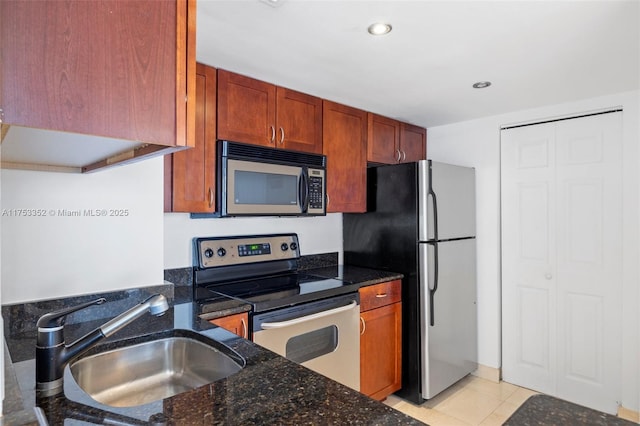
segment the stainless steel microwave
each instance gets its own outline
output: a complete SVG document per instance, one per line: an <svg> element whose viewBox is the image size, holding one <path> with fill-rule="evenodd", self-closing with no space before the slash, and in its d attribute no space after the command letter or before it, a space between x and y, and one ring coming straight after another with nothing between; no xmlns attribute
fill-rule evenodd
<svg viewBox="0 0 640 426"><path fill-rule="evenodd" d="M309 216L326 214L326 157L322 155L279 149L263 147L227 141L218 141L217 152L217 190L219 215L223 217L230 216Z"/></svg>

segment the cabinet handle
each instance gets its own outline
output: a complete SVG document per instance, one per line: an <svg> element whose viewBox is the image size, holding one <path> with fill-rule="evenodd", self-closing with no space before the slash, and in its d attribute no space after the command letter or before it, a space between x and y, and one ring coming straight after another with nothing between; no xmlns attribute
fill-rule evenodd
<svg viewBox="0 0 640 426"><path fill-rule="evenodd" d="M208 189L209 201L208 200L209 207L212 207L214 202L214 195L213 190L211 187Z"/></svg>
<svg viewBox="0 0 640 426"><path fill-rule="evenodd" d="M384 293L380 294L376 294L376 296L374 297L378 298L382 298L387 297L387 293Z"/></svg>
<svg viewBox="0 0 640 426"><path fill-rule="evenodd" d="M285 133L283 127L280 127L281 136L280 140L280 144L282 145L284 141L285 137Z"/></svg>
<svg viewBox="0 0 640 426"><path fill-rule="evenodd" d="M329 194L325 194L326 198L326 206L324 207L328 207L330 203L330 199Z"/></svg>
<svg viewBox="0 0 640 426"><path fill-rule="evenodd" d="M248 339L248 333L246 321L245 322L244 318L241 318L242 334L241 338L242 337L246 339L247 337Z"/></svg>
<svg viewBox="0 0 640 426"><path fill-rule="evenodd" d="M275 142L275 128L272 124L272 126L270 126L271 132L271 137L270 142L273 143Z"/></svg>
<svg viewBox="0 0 640 426"><path fill-rule="evenodd" d="M398 150L396 150L397 155L396 160L398 162L400 162L401 158L401 152L398 148Z"/></svg>
<svg viewBox="0 0 640 426"><path fill-rule="evenodd" d="M404 162L406 159L406 152L402 151L401 150L402 154L402 161Z"/></svg>
<svg viewBox="0 0 640 426"><path fill-rule="evenodd" d="M364 334L366 329L366 325L365 320L361 317L360 316L361 325L362 325L360 334L362 335Z"/></svg>

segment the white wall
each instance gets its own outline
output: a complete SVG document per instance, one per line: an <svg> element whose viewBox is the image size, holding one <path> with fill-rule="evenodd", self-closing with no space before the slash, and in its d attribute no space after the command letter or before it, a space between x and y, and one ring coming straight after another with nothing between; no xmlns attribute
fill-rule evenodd
<svg viewBox="0 0 640 426"><path fill-rule="evenodd" d="M272 218L268 217L254 218L227 218L205 219L190 219L188 214L176 213L166 213L164 224L164 250L165 268L169 269L192 266L192 237L207 237L296 232L298 236L302 255L316 254L330 252L339 252L340 262L342 254L342 214L329 214L323 217L283 218Z"/></svg>
<svg viewBox="0 0 640 426"><path fill-rule="evenodd" d="M624 155L623 174L624 215L623 220L624 237L623 246L623 346L621 350L623 358L623 374L622 405L637 412L640 398L638 382L640 377L639 358L640 329L638 312L640 304L638 285L639 239L639 218L638 199L640 188L638 180L638 169L640 162L638 144L640 121L640 91L634 91L570 103L517 112L428 129L428 157L435 160L476 167L478 268L479 363L491 367L501 367L501 348L500 225L500 126L525 121L540 121L550 118L575 114L619 106L623 107L623 150Z"/></svg>
<svg viewBox="0 0 640 426"><path fill-rule="evenodd" d="M1 218L2 234L1 264L2 300L5 304L161 284L163 279L163 160L159 158L84 175L65 173L1 170L2 212ZM43 217L23 216L17 209L41 209L47 214ZM87 216L85 210L99 211L105 209L108 216ZM62 216L61 210L80 211L80 216ZM123 210L128 216L110 216L113 210Z"/></svg>
<svg viewBox="0 0 640 426"><path fill-rule="evenodd" d="M1 262L2 303L6 304L161 284L164 269L192 266L192 237L295 232L299 234L302 255L337 251L342 255L342 214L330 214L325 217L289 218L190 219L188 214L163 213L163 159L152 159L146 161L84 175L78 174L11 170L5 169L0 172L2 197L0 223L2 227ZM86 215L85 210L125 210L127 217ZM25 216L19 209L41 209L47 214L43 217ZM80 211L80 216L62 216L61 211Z"/></svg>

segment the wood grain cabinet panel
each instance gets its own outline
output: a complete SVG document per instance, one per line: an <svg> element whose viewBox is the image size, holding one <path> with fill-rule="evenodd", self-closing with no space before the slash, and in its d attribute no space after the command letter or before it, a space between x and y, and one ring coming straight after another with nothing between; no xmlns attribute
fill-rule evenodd
<svg viewBox="0 0 640 426"><path fill-rule="evenodd" d="M359 289L361 301L361 311L366 311L401 301L401 280L395 280L387 282L363 287Z"/></svg>
<svg viewBox="0 0 640 426"><path fill-rule="evenodd" d="M196 69L195 118L194 147L165 157L165 211L200 213L215 212L216 178L216 69L202 64L197 64Z"/></svg>
<svg viewBox="0 0 640 426"><path fill-rule="evenodd" d="M368 129L367 152L367 158L368 162L387 164L393 164L399 162L402 158L400 150L400 123L396 120L392 119L372 113L368 113Z"/></svg>
<svg viewBox="0 0 640 426"><path fill-rule="evenodd" d="M360 391L374 399L383 400L388 396L402 387L402 304L400 300L401 288L401 280L360 288L361 305L360 376Z"/></svg>
<svg viewBox="0 0 640 426"><path fill-rule="evenodd" d="M426 129L372 113L368 113L368 122L367 161L372 163L391 164L419 161L426 158Z"/></svg>
<svg viewBox="0 0 640 426"><path fill-rule="evenodd" d="M282 148L305 152L322 153L322 99L224 70L218 70L218 139L228 140L278 148Z"/></svg>
<svg viewBox="0 0 640 426"><path fill-rule="evenodd" d="M277 100L276 141L279 147L299 151L322 154L322 99L303 93L284 88L277 87Z"/></svg>
<svg viewBox="0 0 640 426"><path fill-rule="evenodd" d="M323 104L323 152L327 157L327 212L366 212L366 160L367 112L344 105L325 100Z"/></svg>
<svg viewBox="0 0 640 426"><path fill-rule="evenodd" d="M54 1L0 1L0 33L2 44L0 107L4 113L3 121L7 124L109 137L164 146L189 146L188 132L192 127L191 112L195 65L195 1L187 0L93 1L58 0Z"/></svg>
<svg viewBox="0 0 640 426"><path fill-rule="evenodd" d="M241 313L239 314L230 315L211 320L210 319L210 323L214 324L239 336L247 339L249 335L248 332L248 313Z"/></svg>
<svg viewBox="0 0 640 426"><path fill-rule="evenodd" d="M217 129L218 139L274 147L275 136L276 132L275 123L276 87L271 84L224 70L218 69L218 124Z"/></svg>
<svg viewBox="0 0 640 426"><path fill-rule="evenodd" d="M402 154L402 162L412 162L424 159L426 159L426 129L424 128L406 123L401 123L400 128L400 143Z"/></svg>

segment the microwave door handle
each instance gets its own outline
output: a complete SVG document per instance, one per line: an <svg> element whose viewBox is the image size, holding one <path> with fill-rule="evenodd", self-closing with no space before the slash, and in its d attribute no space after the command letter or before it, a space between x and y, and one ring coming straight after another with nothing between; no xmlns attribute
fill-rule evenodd
<svg viewBox="0 0 640 426"><path fill-rule="evenodd" d="M309 197L308 178L307 176L308 172L306 167L303 168L299 178L299 188L298 188L300 207L302 213L307 212L309 203Z"/></svg>

